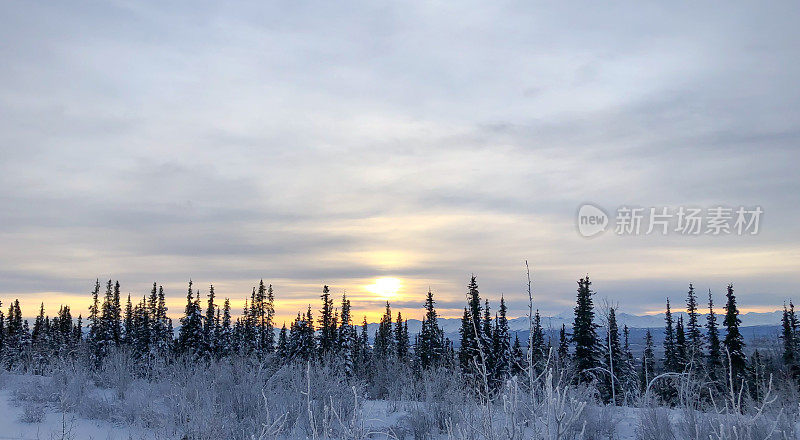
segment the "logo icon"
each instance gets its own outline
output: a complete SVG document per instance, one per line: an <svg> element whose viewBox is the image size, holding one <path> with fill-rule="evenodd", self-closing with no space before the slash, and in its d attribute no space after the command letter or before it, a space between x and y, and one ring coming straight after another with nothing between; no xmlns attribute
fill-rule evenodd
<svg viewBox="0 0 800 440"><path fill-rule="evenodd" d="M577 222L578 232L584 237L592 237L604 232L609 223L609 216L599 207L589 203L587 203L580 206L577 215Z"/></svg>

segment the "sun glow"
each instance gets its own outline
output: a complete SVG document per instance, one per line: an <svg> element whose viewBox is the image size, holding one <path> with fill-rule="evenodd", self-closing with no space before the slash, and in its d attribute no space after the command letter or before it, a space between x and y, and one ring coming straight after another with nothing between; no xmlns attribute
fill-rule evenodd
<svg viewBox="0 0 800 440"><path fill-rule="evenodd" d="M364 286L366 290L382 297L382 298L389 299L394 298L402 286L401 280L393 277L383 277L375 280L376 281L372 284Z"/></svg>

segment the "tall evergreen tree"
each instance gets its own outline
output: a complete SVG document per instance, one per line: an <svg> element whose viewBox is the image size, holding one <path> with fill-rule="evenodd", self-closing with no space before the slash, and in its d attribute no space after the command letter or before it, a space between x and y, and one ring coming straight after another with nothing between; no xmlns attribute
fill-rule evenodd
<svg viewBox="0 0 800 440"><path fill-rule="evenodd" d="M562 323L561 328L559 332L559 344L557 352L560 364L563 366L565 365L569 358L569 345L570 335L567 333L565 324Z"/></svg>
<svg viewBox="0 0 800 440"><path fill-rule="evenodd" d="M122 338L122 330L121 311L122 313L120 298L120 284L117 280L114 285L113 294L113 302L111 307L112 313L110 321L111 322L112 338L114 344L119 345Z"/></svg>
<svg viewBox="0 0 800 440"><path fill-rule="evenodd" d="M123 330L122 343L129 344L133 343L134 335L134 319L133 306L131 301L130 292L127 297L127 300L123 316Z"/></svg>
<svg viewBox="0 0 800 440"><path fill-rule="evenodd" d="M739 312L736 305L736 298L734 294L733 284L728 284L726 294L727 302L725 307L726 315L723 324L726 328L726 335L723 341L723 345L726 351L726 356L735 387L738 387L745 375L746 364L746 357L743 350L745 345L741 334L739 328L741 322L738 316Z"/></svg>
<svg viewBox="0 0 800 440"><path fill-rule="evenodd" d="M687 344L684 325L682 316L679 316L676 327L675 334L675 349L676 363L679 371L685 371L687 364Z"/></svg>
<svg viewBox="0 0 800 440"><path fill-rule="evenodd" d="M622 348L620 342L619 330L616 318L616 313L614 307L609 307L606 319L607 320L606 337L603 346L603 355L601 362L608 373L605 377L603 389L605 401L617 402L611 398L621 397L622 386L620 378L624 377L624 364Z"/></svg>
<svg viewBox="0 0 800 440"><path fill-rule="evenodd" d="M516 376L520 375L524 372L527 367L526 357L522 350L520 341L517 333L515 331L515 336L514 341L512 345L512 362L511 369L512 375Z"/></svg>
<svg viewBox="0 0 800 440"><path fill-rule="evenodd" d="M483 326L481 320L482 310L479 291L476 278L473 274L468 285L468 304L464 311L459 332L461 339L461 344L459 352L459 362L461 370L465 377L469 380L474 380L478 378L480 369L478 366L482 364L481 353L484 339L482 332Z"/></svg>
<svg viewBox="0 0 800 440"><path fill-rule="evenodd" d="M719 331L717 326L716 317L713 306L713 299L711 290L709 288L708 295L709 314L707 316L706 333L708 344L708 350L707 367L709 378L713 381L717 381L718 373L722 365L722 361L720 344Z"/></svg>
<svg viewBox="0 0 800 440"><path fill-rule="evenodd" d="M386 305L386 309L377 329L374 341L375 355L381 359L385 359L395 354L394 337L393 332L391 311L389 302L387 300Z"/></svg>
<svg viewBox="0 0 800 440"><path fill-rule="evenodd" d="M579 373L577 377L579 382L586 382L591 381L594 376L594 369L599 366L598 351L598 342L594 320L594 307L592 297L594 293L591 289L591 283L588 276L578 281L577 298L577 302L574 312L574 319L572 340L575 344L574 361L577 369Z"/></svg>
<svg viewBox="0 0 800 440"><path fill-rule="evenodd" d="M203 321L203 339L205 343L204 349L210 353L215 353L217 350L217 346L218 342L216 312L217 314L217 307L215 303L215 293L213 284L211 284L209 291L206 310Z"/></svg>
<svg viewBox="0 0 800 440"><path fill-rule="evenodd" d="M355 328L351 322L351 308L350 301L343 292L339 327L338 332L338 351L337 351L339 362L341 368L347 376L353 376L355 373L355 365L354 363L358 356L357 349L357 336Z"/></svg>
<svg viewBox="0 0 800 440"><path fill-rule="evenodd" d="M701 324L699 322L699 315L697 309L697 301L695 292L692 284L690 283L686 301L687 307L687 323L686 327L687 349L687 361L695 371L703 365L703 352L704 344Z"/></svg>
<svg viewBox="0 0 800 440"><path fill-rule="evenodd" d="M286 324L284 323L279 333L277 351L278 355L281 360L286 360L288 357L288 336L287 331Z"/></svg>
<svg viewBox="0 0 800 440"><path fill-rule="evenodd" d="M192 286L192 282L190 279L187 294L187 303L185 307L184 315L181 319L181 325L177 344L178 352L198 356L202 354L204 345L203 334L203 321L198 290L196 298Z"/></svg>
<svg viewBox="0 0 800 440"><path fill-rule="evenodd" d="M426 298L425 305L424 305L426 312L422 322L422 327L419 339L418 350L418 354L420 361L420 365L422 369L428 369L438 364L442 358L444 351L443 342L444 338L444 334L438 323L438 315L435 306L435 301L431 290L429 288Z"/></svg>
<svg viewBox="0 0 800 440"><path fill-rule="evenodd" d="M507 317L507 307L501 294L499 313L496 319L496 324L493 336L493 356L495 369L494 372L496 382L500 384L510 376L512 371L512 356L509 323Z"/></svg>
<svg viewBox="0 0 800 440"><path fill-rule="evenodd" d="M664 348L664 367L667 372L678 372L680 369L678 358L675 333L674 322L671 311L669 297L666 301L665 322L665 336L663 344Z"/></svg>
<svg viewBox="0 0 800 440"><path fill-rule="evenodd" d="M231 308L229 299L225 298L223 305L218 337L217 352L218 355L224 357L230 355L233 351L234 348L233 343L233 330L231 324L232 319L231 316Z"/></svg>
<svg viewBox="0 0 800 440"><path fill-rule="evenodd" d="M402 361L408 360L410 352L410 342L407 327L407 322L403 320L400 312L398 312L395 327L395 333L394 337L395 339L396 357Z"/></svg>
<svg viewBox="0 0 800 440"><path fill-rule="evenodd" d="M334 322L335 314L333 307L333 300L330 298L329 287L325 284L321 295L322 303L322 309L320 312L320 318L319 323L320 327L319 338L319 347L320 353L323 357L332 353L337 339L337 330Z"/></svg>
<svg viewBox="0 0 800 440"><path fill-rule="evenodd" d="M794 328L792 326L792 319L789 311L784 302L781 324L781 338L783 341L783 362L789 371L792 377L796 380L800 375L800 368L798 368L797 355L798 346L797 341L797 335Z"/></svg>
<svg viewBox="0 0 800 440"><path fill-rule="evenodd" d="M533 320L533 331L531 339L530 337L531 347L528 349L532 351L532 358L535 370L536 370L537 374L543 371L546 359L544 333L541 323L540 310L536 309Z"/></svg>

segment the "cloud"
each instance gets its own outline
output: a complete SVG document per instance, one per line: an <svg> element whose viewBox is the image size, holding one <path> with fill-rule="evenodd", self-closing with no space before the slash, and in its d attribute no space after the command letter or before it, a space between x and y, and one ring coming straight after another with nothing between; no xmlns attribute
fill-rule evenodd
<svg viewBox="0 0 800 440"><path fill-rule="evenodd" d="M414 311L430 284L443 307L458 315L468 275L478 273L483 292L495 301L504 293L514 315L525 312L523 260L533 264L538 307L550 314L570 308L577 278L590 272L600 293L621 302L628 313L652 310L668 295L682 299L687 282L720 290L729 280L739 283L743 305L779 305L797 283L796 173L799 113L797 12L788 1L757 6L734 2L723 10L699 5L649 5L443 4L366 5L358 2L281 5L243 2L225 7L210 3L92 2L78 5L8 3L0 11L0 60L0 266L0 298L70 298L88 291L95 276L120 278L133 293L145 291L155 278L179 301L188 278L217 285L224 296L243 298L260 277L273 281L290 317L302 303L316 300L322 282L360 298L359 312L378 313L381 301L365 296L363 286L378 276L401 276L407 289L395 303ZM583 239L575 232L574 211L587 200L611 210L621 205L665 206L761 205L765 212L762 234L755 237L664 237Z"/></svg>

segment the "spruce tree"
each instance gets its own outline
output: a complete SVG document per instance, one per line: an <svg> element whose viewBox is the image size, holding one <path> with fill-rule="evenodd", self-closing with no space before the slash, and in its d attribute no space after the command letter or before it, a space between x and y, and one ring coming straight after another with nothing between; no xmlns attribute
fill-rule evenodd
<svg viewBox="0 0 800 440"><path fill-rule="evenodd" d="M468 304L464 311L459 332L461 339L459 354L459 362L461 370L465 377L469 380L475 380L478 376L478 371L477 366L481 364L480 350L482 349L483 340L481 316L482 309L476 276L472 275L468 287Z"/></svg>
<svg viewBox="0 0 800 440"><path fill-rule="evenodd" d="M532 351L532 360L537 374L542 373L546 359L544 335L539 310L537 309L534 315L533 324L533 332L529 342L533 345L528 349Z"/></svg>
<svg viewBox="0 0 800 440"><path fill-rule="evenodd" d="M231 326L231 308L229 299L225 298L223 305L218 337L217 350L218 356L223 357L229 356L233 351L233 330Z"/></svg>
<svg viewBox="0 0 800 440"><path fill-rule="evenodd" d="M496 324L493 336L493 355L495 370L495 379L497 383L502 384L506 379L510 377L512 369L512 356L509 325L507 317L507 307L501 294L499 313L496 319Z"/></svg>
<svg viewBox="0 0 800 440"><path fill-rule="evenodd" d="M582 382L588 382L593 379L595 368L599 366L598 351L598 342L594 320L594 307L592 297L594 293L591 289L591 282L588 276L578 281L577 302L574 312L574 319L572 340L575 344L574 361L578 372L577 381Z"/></svg>
<svg viewBox="0 0 800 440"><path fill-rule="evenodd" d="M618 403L612 399L620 396L622 390L621 385L620 378L623 377L624 365L622 348L620 344L619 331L618 325L616 319L616 313L614 307L608 308L607 320L606 337L603 346L603 350L604 354L602 358L601 363L607 371L604 382L603 392L606 401L610 401L615 404Z"/></svg>
<svg viewBox="0 0 800 440"><path fill-rule="evenodd" d="M320 327L319 340L319 345L320 355L324 357L332 353L336 340L336 328L334 324L334 319L333 300L330 298L329 287L325 285L321 294L322 304L322 309L320 312L320 318L319 323Z"/></svg>
<svg viewBox="0 0 800 440"><path fill-rule="evenodd" d="M279 333L278 342L277 353L280 359L285 361L288 357L288 337L287 330L285 321Z"/></svg>
<svg viewBox="0 0 800 440"><path fill-rule="evenodd" d="M216 317L217 307L215 304L215 293L213 284L211 284L209 291L206 310L203 322L203 331L204 349L209 353L214 353L217 351L218 337L216 328L217 324Z"/></svg>
<svg viewBox="0 0 800 440"><path fill-rule="evenodd" d="M512 345L512 360L511 371L512 375L516 376L520 375L524 372L527 367L526 357L522 350L520 341L517 333L515 331L515 336L514 341Z"/></svg>
<svg viewBox="0 0 800 440"><path fill-rule="evenodd" d="M338 332L338 343L337 351L339 366L344 373L348 376L353 376L355 373L355 367L354 363L357 356L357 335L354 327L351 322L351 304L343 292L341 309L340 322Z"/></svg>
<svg viewBox="0 0 800 440"><path fill-rule="evenodd" d="M783 341L783 354L782 356L783 362L789 371L792 377L796 380L798 377L800 372L800 368L798 368L797 355L798 344L797 343L797 335L794 328L792 326L792 318L784 302L781 324L781 338Z"/></svg>
<svg viewBox="0 0 800 440"><path fill-rule="evenodd" d="M387 301L384 315L382 317L376 332L374 342L375 354L378 358L385 359L395 354L394 337L393 332L391 311L389 302Z"/></svg>
<svg viewBox="0 0 800 440"><path fill-rule="evenodd" d="M396 355L399 360L404 361L409 360L409 354L410 342L407 327L407 322L403 320L400 312L398 312L395 327L395 332L394 337L395 341Z"/></svg>
<svg viewBox="0 0 800 440"><path fill-rule="evenodd" d="M745 345L741 334L739 328L741 322L738 316L739 312L736 305L736 298L734 294L733 285L728 284L726 296L727 300L725 308L726 314L723 324L726 328L726 335L723 341L723 345L725 349L727 361L734 383L734 387L738 387L745 375L746 365L746 357L743 350Z"/></svg>
<svg viewBox="0 0 800 440"><path fill-rule="evenodd" d="M120 298L120 284L117 280L114 285L113 296L113 302L111 307L112 313L110 321L112 333L112 340L117 347L121 342L122 336L122 323L121 316L122 312Z"/></svg>
<svg viewBox="0 0 800 440"><path fill-rule="evenodd" d="M123 330L122 343L129 344L133 343L134 333L134 319L133 306L131 301L130 292L127 297L126 307L125 308L123 317Z"/></svg>
<svg viewBox="0 0 800 440"><path fill-rule="evenodd" d="M707 368L709 377L712 382L717 380L718 374L722 365L721 350L720 346L719 331L717 326L716 317L713 306L713 298L710 288L708 294L708 298L709 314L707 315L706 332L708 344L708 349Z"/></svg>
<svg viewBox="0 0 800 440"><path fill-rule="evenodd" d="M684 325L682 316L679 316L676 327L675 335L675 349L676 363L679 371L684 372L687 366L687 344Z"/></svg>
<svg viewBox="0 0 800 440"><path fill-rule="evenodd" d="M438 323L438 316L435 307L435 301L431 290L429 289L426 297L425 306L426 312L422 322L422 327L419 339L418 350L418 355L422 369L428 369L438 364L442 358L444 350L443 343L443 332Z"/></svg>
<svg viewBox="0 0 800 440"><path fill-rule="evenodd" d="M663 344L664 348L664 367L667 372L678 372L680 368L678 362L674 323L671 311L669 297L666 301L665 322L665 336Z"/></svg>
<svg viewBox="0 0 800 440"><path fill-rule="evenodd" d="M199 289L196 298L192 286L192 282L190 279L187 294L187 303L185 307L184 315L181 319L181 326L178 339L177 346L179 353L190 354L194 356L198 356L202 354L204 344L203 335L202 314L200 310Z"/></svg>
<svg viewBox="0 0 800 440"><path fill-rule="evenodd" d="M569 347L570 335L567 333L565 324L562 323L561 328L559 332L559 344L557 352L560 363L563 367L569 359Z"/></svg>
<svg viewBox="0 0 800 440"><path fill-rule="evenodd" d="M697 301L695 292L692 284L690 283L686 301L687 307L687 323L686 327L687 349L687 362L691 365L693 370L699 369L703 364L703 352L704 344L702 331L697 310Z"/></svg>

